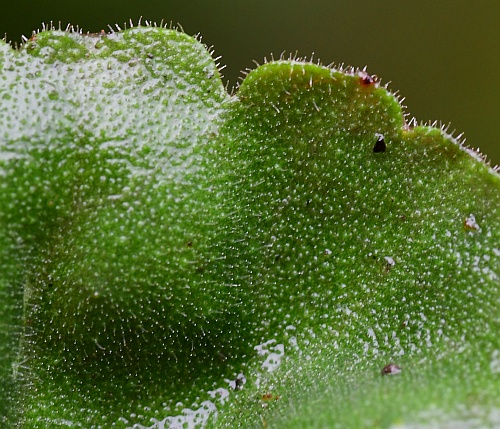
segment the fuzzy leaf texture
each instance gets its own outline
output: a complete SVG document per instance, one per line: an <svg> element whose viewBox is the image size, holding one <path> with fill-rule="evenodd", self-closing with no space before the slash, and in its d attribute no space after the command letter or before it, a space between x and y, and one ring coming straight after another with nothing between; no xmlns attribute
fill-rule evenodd
<svg viewBox="0 0 500 429"><path fill-rule="evenodd" d="M1 42L0 57L0 414L4 428L375 428L500 427L500 175L442 129L408 124L396 97L364 72L338 70L291 59L269 62L248 73L234 96L226 93L212 55L195 39L171 29L138 27L112 34L84 35L51 30L38 33L18 51Z"/></svg>

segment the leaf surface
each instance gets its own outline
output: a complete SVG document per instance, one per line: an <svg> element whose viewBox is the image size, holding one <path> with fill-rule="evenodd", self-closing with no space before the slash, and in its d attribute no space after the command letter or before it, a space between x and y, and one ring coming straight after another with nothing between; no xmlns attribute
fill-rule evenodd
<svg viewBox="0 0 500 429"><path fill-rule="evenodd" d="M176 31L160 28L134 28L116 34L87 36L55 31L39 33L19 51L1 45L0 97L4 114L0 119L0 266L0 329L1 413L5 427L145 427L290 428L431 427L453 421L465 427L495 426L500 423L500 175L440 128L409 125L395 96L364 72L343 71L292 60L264 64L246 76L235 96L225 92L215 63L201 42Z"/></svg>

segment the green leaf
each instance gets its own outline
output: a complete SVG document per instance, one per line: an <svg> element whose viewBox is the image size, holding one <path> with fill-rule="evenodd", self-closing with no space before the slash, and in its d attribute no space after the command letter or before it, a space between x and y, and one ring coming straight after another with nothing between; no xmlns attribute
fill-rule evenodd
<svg viewBox="0 0 500 429"><path fill-rule="evenodd" d="M396 97L364 71L332 69L292 59L264 64L246 76L235 96L225 92L215 63L201 42L176 31L162 28L133 28L120 33L91 35L49 31L37 34L18 52L3 44L0 50L0 187L0 372L0 410L5 427L39 428L218 427L340 427L432 427L452 421L467 427L493 426L500 421L500 175L443 130L407 122Z"/></svg>

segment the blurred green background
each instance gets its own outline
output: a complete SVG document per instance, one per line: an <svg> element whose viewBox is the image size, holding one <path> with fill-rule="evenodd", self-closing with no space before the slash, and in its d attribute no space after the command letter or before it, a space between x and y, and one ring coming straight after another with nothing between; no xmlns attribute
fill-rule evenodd
<svg viewBox="0 0 500 429"><path fill-rule="evenodd" d="M500 164L500 138L498 130L500 123L500 0L434 0L411 1L403 0L370 1L366 0L255 0L183 1L159 0L81 1L69 0L35 1L30 0L23 2L3 2L0 11L0 34L7 33L7 41L20 42L22 34L28 36L44 22L71 23L91 32L107 29L107 24L120 24L131 19L136 23L141 15L144 21L180 23L187 34L201 33L204 43L214 46L216 55L222 55L221 64L227 65L223 72L229 87L236 85L243 69L255 67L253 60L260 62L272 53L277 57L284 51L318 59L327 64L332 62L360 67L368 66L368 72L380 76L383 82L392 81L390 88L405 97L406 110L419 121L438 120L465 134L468 145L485 153L493 165Z"/></svg>

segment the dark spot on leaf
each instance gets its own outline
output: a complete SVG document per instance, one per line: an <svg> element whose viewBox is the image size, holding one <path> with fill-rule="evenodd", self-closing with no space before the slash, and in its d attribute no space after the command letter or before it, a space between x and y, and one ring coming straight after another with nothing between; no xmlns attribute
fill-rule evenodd
<svg viewBox="0 0 500 429"><path fill-rule="evenodd" d="M396 263L392 257L384 257L386 263L385 266L384 271L387 273L394 267Z"/></svg>
<svg viewBox="0 0 500 429"><path fill-rule="evenodd" d="M472 214L471 213L464 221L464 228L465 230L474 231L481 231L480 227L476 220L474 215Z"/></svg>
<svg viewBox="0 0 500 429"><path fill-rule="evenodd" d="M368 86L373 85L376 81L375 77L374 77L363 71L359 73L360 81L361 85L364 86Z"/></svg>
<svg viewBox="0 0 500 429"><path fill-rule="evenodd" d="M263 394L261 399L264 401L279 400L281 397L281 395L277 395L272 393L266 393L264 394Z"/></svg>
<svg viewBox="0 0 500 429"><path fill-rule="evenodd" d="M381 373L383 376L388 375L393 375L401 373L402 369L402 368L392 363L387 365L382 369Z"/></svg>
<svg viewBox="0 0 500 429"><path fill-rule="evenodd" d="M192 241L188 241L187 243L187 247L192 247L193 244Z"/></svg>
<svg viewBox="0 0 500 429"><path fill-rule="evenodd" d="M235 381L235 385L234 390L236 390L238 391L242 389L244 382L244 380L242 378L238 377Z"/></svg>
<svg viewBox="0 0 500 429"><path fill-rule="evenodd" d="M373 152L376 153L385 152L386 148L386 146L384 138L382 135L377 135L377 140L373 148Z"/></svg>

